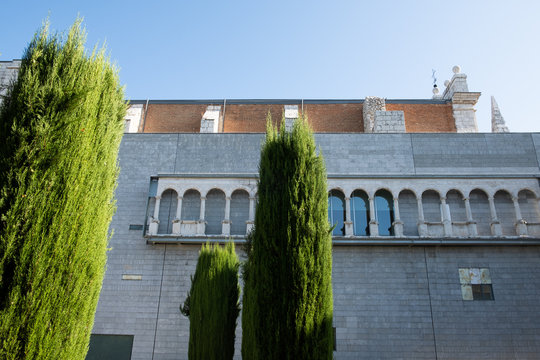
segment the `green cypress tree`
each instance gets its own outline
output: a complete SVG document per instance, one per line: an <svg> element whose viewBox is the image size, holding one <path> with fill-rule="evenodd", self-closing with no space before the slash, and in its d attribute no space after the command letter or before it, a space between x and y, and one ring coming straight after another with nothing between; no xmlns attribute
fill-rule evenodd
<svg viewBox="0 0 540 360"><path fill-rule="evenodd" d="M24 54L17 79L10 87L0 110L0 359L85 359L105 267L109 226L114 210L113 194L118 173L117 154L123 130L123 119L126 107L116 68L110 65L104 49L86 53L84 46L86 35L78 19L66 36L48 33L48 23L34 37Z"/></svg>
<svg viewBox="0 0 540 360"><path fill-rule="evenodd" d="M234 355L235 331L239 309L239 294L240 290L238 282L239 261L234 248L234 243L230 242L223 248L216 244L213 248L208 244L202 246L199 256L195 273L192 279L192 285L181 311L190 318L190 332L188 356L190 360L232 360Z"/></svg>
<svg viewBox="0 0 540 360"><path fill-rule="evenodd" d="M242 322L243 329L242 356L247 359L331 359L333 346L332 317L333 310L331 280L332 263L330 227L328 223L326 177L324 162L321 155L317 156L313 137L306 120L301 118L295 122L292 132L286 132L283 119L279 133L267 120L266 141L262 149L259 170L258 199L254 230L248 249L248 259L244 269L244 290Z"/></svg>

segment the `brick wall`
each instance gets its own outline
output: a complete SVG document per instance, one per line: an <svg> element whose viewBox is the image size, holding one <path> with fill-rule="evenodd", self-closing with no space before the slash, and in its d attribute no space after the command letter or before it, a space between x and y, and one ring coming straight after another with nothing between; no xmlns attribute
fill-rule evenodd
<svg viewBox="0 0 540 360"><path fill-rule="evenodd" d="M456 132L455 124L452 112L452 104L408 104L390 103L386 102L386 110L390 111L399 110L404 112L406 132Z"/></svg>
<svg viewBox="0 0 540 360"><path fill-rule="evenodd" d="M363 132L363 119L362 104L358 103L351 103L347 104L304 104L304 111L307 115L310 123L315 132Z"/></svg>
<svg viewBox="0 0 540 360"><path fill-rule="evenodd" d="M278 104L227 104L225 112L224 128L223 132L265 132L266 128L266 118L269 111L270 111L273 121L279 123L281 120L284 109L284 105Z"/></svg>
<svg viewBox="0 0 540 360"><path fill-rule="evenodd" d="M207 107L207 104L149 104L143 131L149 133L154 133L199 132L201 119Z"/></svg>
<svg viewBox="0 0 540 360"><path fill-rule="evenodd" d="M171 104L149 103L143 132L152 133L199 132L201 119L209 103L189 104ZM304 111L307 115L314 132L323 133L327 132L336 133L355 133L364 132L363 121L363 103L304 103ZM408 104L387 102L386 107L387 111L404 111L406 132L456 132L451 104ZM218 132L235 133L252 132L261 133L265 131L267 113L270 112L275 123L280 123L284 109L284 104L227 104L225 108L225 117L224 124L220 123ZM301 111L301 104L297 105Z"/></svg>

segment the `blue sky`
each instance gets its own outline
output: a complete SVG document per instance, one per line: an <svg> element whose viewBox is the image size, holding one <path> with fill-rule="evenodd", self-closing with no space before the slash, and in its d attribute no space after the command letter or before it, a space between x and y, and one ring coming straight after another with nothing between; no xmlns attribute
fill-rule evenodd
<svg viewBox="0 0 540 360"><path fill-rule="evenodd" d="M490 96L495 96L510 130L518 132L540 131L540 119L535 90L540 82L540 40L540 1L368 1L130 1L10 1L2 5L0 15L0 61L20 57L34 33L49 14L52 29L65 32L80 13L88 33L87 47L106 41L111 58L121 67L120 76L128 99L236 99L251 98L358 99L367 96L378 96L390 99L431 98L433 68L441 90L445 79L451 78L453 65L459 64L468 77L469 90L483 92L476 109L479 131L490 132Z"/></svg>

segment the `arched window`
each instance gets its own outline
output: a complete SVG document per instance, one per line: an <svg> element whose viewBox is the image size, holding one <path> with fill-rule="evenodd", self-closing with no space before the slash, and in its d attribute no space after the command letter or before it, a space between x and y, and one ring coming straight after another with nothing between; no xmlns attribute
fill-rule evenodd
<svg viewBox="0 0 540 360"><path fill-rule="evenodd" d="M501 225L503 235L510 236L516 235L516 231L515 227L516 219L513 202L511 197L509 193L503 190L496 192L494 198L495 206L498 219Z"/></svg>
<svg viewBox="0 0 540 360"><path fill-rule="evenodd" d="M224 220L225 210L225 195L222 190L217 189L213 189L208 192L206 197L205 210L205 220L206 222L205 233L209 235L217 235L222 234L222 221Z"/></svg>
<svg viewBox="0 0 540 360"><path fill-rule="evenodd" d="M486 193L479 189L473 189L469 195L471 211L473 219L476 223L477 228L477 232L479 236L486 236L491 235L491 214L490 210L488 197Z"/></svg>
<svg viewBox="0 0 540 360"><path fill-rule="evenodd" d="M538 202L533 192L529 190L521 190L518 194L518 201L522 217L527 223L540 223L540 213L538 207Z"/></svg>
<svg viewBox="0 0 540 360"><path fill-rule="evenodd" d="M246 222L248 221L249 213L249 195L246 191L242 190L237 190L232 193L230 207L231 233L231 235L246 235Z"/></svg>
<svg viewBox="0 0 540 360"><path fill-rule="evenodd" d="M446 199L450 212L452 222L466 222L467 220L465 205L463 198L463 196L459 191L455 190L450 190L447 194Z"/></svg>
<svg viewBox="0 0 540 360"><path fill-rule="evenodd" d="M360 190L355 190L352 195L350 200L351 212L352 219L353 223L354 235L357 236L369 236L369 220L370 218L369 199L367 195L364 191Z"/></svg>
<svg viewBox="0 0 540 360"><path fill-rule="evenodd" d="M375 202L376 216L378 223L379 235L384 236L390 236L394 235L393 226L394 219L393 198L391 193L386 190L378 190L375 195Z"/></svg>
<svg viewBox="0 0 540 360"><path fill-rule="evenodd" d="M159 219L158 234L172 234L172 222L176 215L176 213L178 198L176 191L169 189L162 193L159 209Z"/></svg>
<svg viewBox="0 0 540 360"><path fill-rule="evenodd" d="M418 221L418 207L417 200L415 195L412 191L408 190L404 190L400 192L398 200L401 220L403 223L403 232L405 236L419 236L417 223Z"/></svg>
<svg viewBox="0 0 540 360"><path fill-rule="evenodd" d="M197 190L191 189L185 192L183 196L181 214L181 220L190 220L195 221L200 219L200 212L201 198L200 194Z"/></svg>
<svg viewBox="0 0 540 360"><path fill-rule="evenodd" d="M341 236L345 235L345 229L344 225L345 217L345 202L343 193L338 190L330 190L328 200L329 221L331 226L336 225L331 235L337 236Z"/></svg>
<svg viewBox="0 0 540 360"><path fill-rule="evenodd" d="M440 207L440 195L436 191L432 190L426 190L422 195L422 204L423 208L424 218L426 222L442 222L441 212Z"/></svg>

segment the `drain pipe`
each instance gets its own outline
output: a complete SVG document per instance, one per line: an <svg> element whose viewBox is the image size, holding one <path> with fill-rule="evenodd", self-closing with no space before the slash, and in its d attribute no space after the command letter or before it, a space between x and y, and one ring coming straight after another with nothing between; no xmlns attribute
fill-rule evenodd
<svg viewBox="0 0 540 360"><path fill-rule="evenodd" d="M144 133L145 128L146 118L148 110L148 108L149 98L147 98L145 109L144 118L143 117L142 133Z"/></svg>
<svg viewBox="0 0 540 360"><path fill-rule="evenodd" d="M223 134L224 130L225 115L226 107L226 99L224 99L223 104L223 111L222 122L221 131Z"/></svg>

